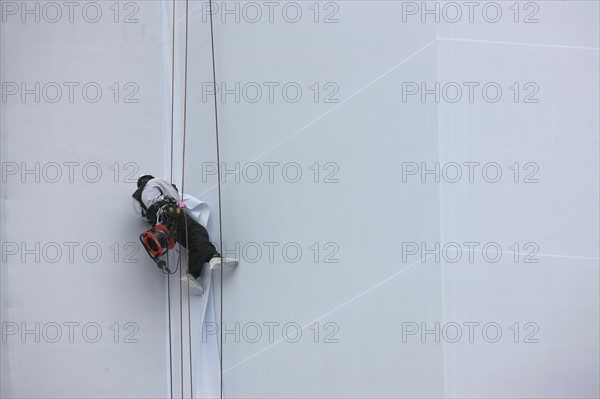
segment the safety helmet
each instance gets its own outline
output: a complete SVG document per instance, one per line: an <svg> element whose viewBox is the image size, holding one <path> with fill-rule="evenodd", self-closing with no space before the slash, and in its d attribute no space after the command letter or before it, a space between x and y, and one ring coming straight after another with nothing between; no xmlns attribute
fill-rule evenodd
<svg viewBox="0 0 600 399"><path fill-rule="evenodd" d="M144 182L154 178L155 177L149 174L147 174L145 175L140 176L137 182L137 187L140 188Z"/></svg>

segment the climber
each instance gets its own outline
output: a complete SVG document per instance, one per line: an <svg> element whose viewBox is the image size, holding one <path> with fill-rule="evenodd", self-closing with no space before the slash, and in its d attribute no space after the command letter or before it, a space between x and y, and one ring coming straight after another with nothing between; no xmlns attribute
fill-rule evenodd
<svg viewBox="0 0 600 399"><path fill-rule="evenodd" d="M182 277L183 282L189 282L190 292L197 295L202 295L204 290L197 279L201 275L204 263L209 262L211 268L237 265L237 260L228 258L222 258L214 245L210 242L209 235L205 227L198 223L181 208L185 208L185 204L180 200L178 191L175 185L151 175L142 175L137 182L137 189L132 196L140 206L141 214L152 226L152 232L156 229L158 233L164 231L171 236L165 241L171 241L170 249L174 244L173 239L188 249L189 265L186 276ZM160 250L156 256L152 256L151 251L146 248L155 261L165 253ZM163 224L169 227L165 228L157 224ZM166 224L162 219L170 219ZM157 262L160 268L161 263Z"/></svg>

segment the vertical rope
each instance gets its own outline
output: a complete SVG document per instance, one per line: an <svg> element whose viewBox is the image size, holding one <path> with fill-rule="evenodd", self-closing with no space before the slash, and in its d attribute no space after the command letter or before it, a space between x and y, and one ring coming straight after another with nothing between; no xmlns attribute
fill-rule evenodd
<svg viewBox="0 0 600 399"><path fill-rule="evenodd" d="M172 25L172 89L171 93L172 97L171 112L172 112L171 127L171 152L170 175L170 183L173 184L173 177L174 145L174 95L175 73L175 53L176 15L176 1L173 0L172 10L173 16ZM179 294L180 338L180 369L181 397L183 399L184 395L183 366L183 309L182 286L182 269L179 265L181 260L181 256L180 252L178 258L179 280Z"/></svg>
<svg viewBox="0 0 600 399"><path fill-rule="evenodd" d="M175 72L175 39L176 5L175 0L173 0L172 11L172 66L171 81L172 85L171 90L171 128L170 163L170 183L173 184L173 167L174 145L174 94Z"/></svg>
<svg viewBox="0 0 600 399"><path fill-rule="evenodd" d="M180 266L179 275L180 275L179 282L179 299L180 321L180 363L181 385L181 395L182 399L183 399L184 395L183 367L183 311L182 306L183 308L182 287L182 269Z"/></svg>
<svg viewBox="0 0 600 399"><path fill-rule="evenodd" d="M218 198L219 220L219 252L223 257L222 244L223 240L222 227L222 214L221 191L220 153L219 142L218 117L217 95L216 80L216 71L215 54L214 35L212 5L212 0L209 0L210 31L212 63L213 83L214 103L215 125L216 148L218 179ZM220 273L220 321L221 319L220 328L220 397L223 398L223 342L222 338L223 324L223 267L221 264Z"/></svg>
<svg viewBox="0 0 600 399"><path fill-rule="evenodd" d="M184 91L183 114L183 136L182 159L182 176L181 189L182 201L183 199L184 188L185 180L185 165L186 143L187 115L187 90L188 68L188 23L189 25L188 16L188 10L189 0L186 0L186 9L185 32L185 50L184 73Z"/></svg>
<svg viewBox="0 0 600 399"><path fill-rule="evenodd" d="M188 49L189 27L189 0L186 0L185 5L186 9L185 10L185 55L184 78L184 95L183 118L183 136L182 159L182 168L181 201L183 201L185 178L185 166L186 144L187 122L187 104L188 72ZM187 271L186 269L188 290L187 289L188 334L189 356L189 365L190 393L192 399L193 397L193 379L191 323L190 304L190 288L189 265L189 250L187 218L184 213L186 235L186 239ZM182 368L181 372L182 376L182 398L183 396L183 355L182 358ZM181 336L183 337L183 332L181 332Z"/></svg>
<svg viewBox="0 0 600 399"><path fill-rule="evenodd" d="M169 339L169 357L170 379L170 395L171 399L173 399L173 377L172 356L172 343L171 320L171 302L170 297L171 299L170 284L170 276L171 275L167 274L167 283L168 307Z"/></svg>
<svg viewBox="0 0 600 399"><path fill-rule="evenodd" d="M174 124L174 89L175 79L174 81L175 73L175 25L176 5L175 0L173 0L172 11L172 53L171 94L171 125L170 138L171 142L170 149L171 154L170 157L170 182L172 185L173 177L173 156ZM168 306L168 316L169 356L170 386L170 398L173 399L173 365L172 342L172 330L171 301L170 278L170 274L167 274L167 284Z"/></svg>
<svg viewBox="0 0 600 399"><path fill-rule="evenodd" d="M192 361L192 346L191 317L190 310L191 306L190 301L190 279L189 275L187 279L188 285L188 293L187 297L188 301L188 333L189 355L189 360L190 382L190 397L193 398L193 384ZM188 246L188 228L187 217L184 216L186 227L186 249ZM188 253L187 259L188 275L189 273L189 255Z"/></svg>

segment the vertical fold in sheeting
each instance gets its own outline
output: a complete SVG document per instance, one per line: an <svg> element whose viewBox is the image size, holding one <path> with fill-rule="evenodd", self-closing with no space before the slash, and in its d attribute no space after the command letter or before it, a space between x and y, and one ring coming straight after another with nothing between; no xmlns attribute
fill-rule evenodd
<svg viewBox="0 0 600 399"><path fill-rule="evenodd" d="M190 307L192 339L192 346L190 351L188 332L188 316L187 286L183 283L182 290L182 320L180 316L180 291L179 272L175 273L170 280L171 288L171 318L173 366L173 397L182 397L182 374L183 376L183 397L187 398L191 397L190 381L193 388L193 398L211 398L220 397L220 373L218 333L219 326L216 318L212 284L212 271L206 264L200 280L205 291L203 296L190 296ZM200 223L208 221L209 213L207 205L193 197L186 195L187 213ZM181 259L179 267L183 267L184 273L187 263L184 247L180 256L176 249L169 252L170 269L175 270L179 256ZM192 357L192 371L190 380L190 353ZM181 355L183 346L183 364ZM169 350L167 346L166 351L168 357ZM181 333L183 327L183 336Z"/></svg>
<svg viewBox="0 0 600 399"><path fill-rule="evenodd" d="M219 335L218 330L219 326L216 319L212 273L211 269L206 264L200 280L205 291L203 297L192 297L191 305L192 325L192 348L193 370L192 379L194 390L194 397L201 398L213 398L221 396L220 389L221 377L220 379ZM200 224L207 226L210 213L207 204L191 196L184 194L185 208L187 214Z"/></svg>
<svg viewBox="0 0 600 399"><path fill-rule="evenodd" d="M171 307L171 349L168 341L165 352L168 359L170 348L172 355L172 387L173 397L215 398L221 396L221 386L218 323L216 319L212 272L206 264L202 276L199 280L205 291L203 296L190 296L190 310L191 320L188 320L188 300L187 285L183 284L180 291L179 270L170 277ZM173 30L172 0L164 0L162 10L163 54L164 58L165 94L164 107L166 114L164 129L165 134L164 169L163 175L167 180L172 174L174 183L181 189L181 179L183 167L183 103L184 89L183 85L185 36L179 22L185 15L184 2L177 2L174 72L174 106L173 139L171 135L171 81ZM207 204L186 193L200 191L202 187L196 187L191 183L194 176L186 173L184 200L187 206L186 211L195 221L208 228L209 210ZM168 254L171 271L176 269L178 262L184 274L188 265L184 247L180 255L177 247ZM188 155L196 153L193 147L188 141L186 150ZM188 104L188 115L195 112L193 105ZM171 170L171 142L173 146L173 170ZM191 323L191 349L188 331L189 323ZM190 53L197 51L190 44L189 49ZM191 354L192 373L189 372ZM194 67L187 73L194 74ZM171 373L166 370L167 379Z"/></svg>
<svg viewBox="0 0 600 399"><path fill-rule="evenodd" d="M213 398L221 396L220 387L221 382L220 371L219 342L218 324L216 320L214 294L212 287L212 270L207 267L204 272L202 278L202 284L205 288L205 293L202 297L202 302L199 311L203 310L202 316L194 320L192 327L195 340L193 342L193 353L198 355L194 357L194 384L197 397L206 398Z"/></svg>

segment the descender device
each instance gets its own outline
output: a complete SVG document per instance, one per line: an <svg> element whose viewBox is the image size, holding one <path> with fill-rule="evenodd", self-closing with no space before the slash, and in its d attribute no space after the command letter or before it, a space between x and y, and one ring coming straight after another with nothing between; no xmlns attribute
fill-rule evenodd
<svg viewBox="0 0 600 399"><path fill-rule="evenodd" d="M156 216L156 222L152 228L140 235L140 241L150 257L164 273L172 273L168 266L167 261L161 259L170 249L174 248L176 242L178 221L180 216L183 211L177 203L173 202L169 202L159 207Z"/></svg>

